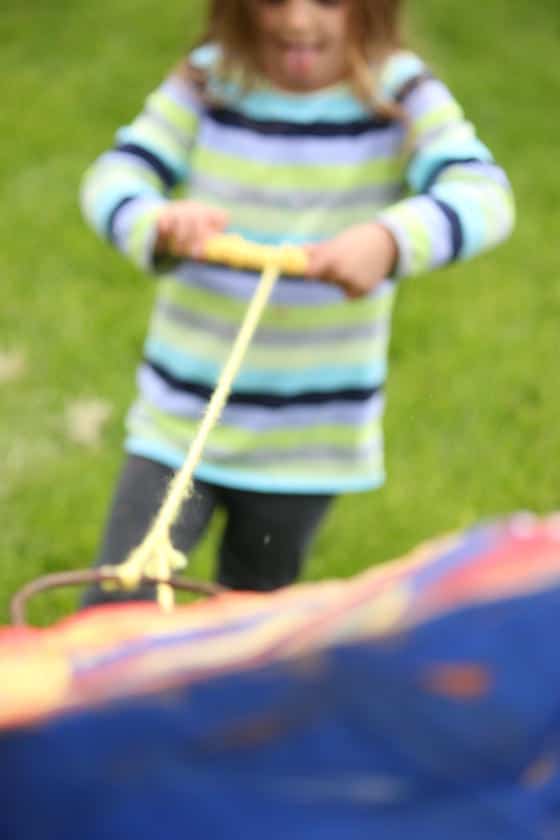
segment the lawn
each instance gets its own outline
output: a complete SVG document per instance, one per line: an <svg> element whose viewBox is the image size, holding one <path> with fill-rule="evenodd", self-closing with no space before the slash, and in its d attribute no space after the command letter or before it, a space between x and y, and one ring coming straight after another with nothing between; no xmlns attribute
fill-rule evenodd
<svg viewBox="0 0 560 840"><path fill-rule="evenodd" d="M26 581L48 571L87 567L95 551L121 454L123 417L134 390L134 373L152 300L154 285L96 239L82 221L77 205L78 184L85 167L111 142L114 131L137 111L146 93L201 33L204 3L193 0L99 0L94 4L80 0L20 0L0 17L0 66L3 82L2 181L0 352L0 621L6 622L9 596ZM560 130L557 93L560 88L560 68L555 59L560 29L556 0L495 0L490 4L449 6L448 0L418 0L411 4L410 39L445 78L514 182L519 218L515 235L504 247L472 262L402 284L394 325L386 432L389 481L381 491L342 498L317 542L306 574L310 579L346 575L399 554L425 538L512 510L550 511L559 505L556 468L560 402L555 386L560 285L557 277L560 176L554 152ZM74 609L75 594L63 593L41 599L31 614L42 624ZM190 574L210 575L215 530L191 559Z"/></svg>

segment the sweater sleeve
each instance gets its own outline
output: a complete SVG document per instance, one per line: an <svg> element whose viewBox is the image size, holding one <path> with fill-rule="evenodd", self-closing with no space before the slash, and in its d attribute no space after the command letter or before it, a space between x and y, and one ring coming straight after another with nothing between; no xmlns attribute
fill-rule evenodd
<svg viewBox="0 0 560 840"><path fill-rule="evenodd" d="M85 173L81 189L81 206L86 219L99 234L108 240L140 267L147 269L153 266L153 251L157 234L156 225L157 213L173 188L189 180L189 158L196 134L200 113L200 104L196 91L179 76L171 76L148 98L142 111L134 121L117 132L114 147L100 156Z"/></svg>
<svg viewBox="0 0 560 840"><path fill-rule="evenodd" d="M494 246L508 237L513 228L515 212L512 192L505 172L495 163L490 151L477 137L473 125L465 119L462 109L442 82L431 75L417 56L405 55L392 60L384 75L385 94L398 101L406 115L408 132L406 177L410 195L382 212L377 219L392 232L398 245L399 255L395 275L401 277L419 274L460 259L466 259Z"/></svg>

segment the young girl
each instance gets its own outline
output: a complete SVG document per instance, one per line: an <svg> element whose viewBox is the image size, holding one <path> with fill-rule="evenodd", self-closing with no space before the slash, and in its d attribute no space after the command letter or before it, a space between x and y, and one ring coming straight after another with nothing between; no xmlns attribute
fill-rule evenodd
<svg viewBox="0 0 560 840"><path fill-rule="evenodd" d="M174 545L187 552L198 542L216 508L226 511L218 560L217 579L229 587L266 590L291 583L299 574L309 543L334 496L378 487L384 480L382 426L391 312L398 281L476 254L508 237L513 223L513 204L508 181L444 84L432 75L420 58L402 48L399 27L400 0L215 0L210 4L208 37L147 100L142 114L117 134L116 145L94 163L83 183L83 211L94 228L145 270L158 274L157 299L138 373L139 395L128 416L127 453L98 564L118 564L140 543L160 505L172 472L181 466L259 277L255 273L202 262L207 238L226 229L258 242L303 244L309 257L308 277L280 278L219 424L211 436L196 474L195 491L174 531ZM150 597L150 591L111 596L94 589L86 595L86 604L113 598Z"/></svg>

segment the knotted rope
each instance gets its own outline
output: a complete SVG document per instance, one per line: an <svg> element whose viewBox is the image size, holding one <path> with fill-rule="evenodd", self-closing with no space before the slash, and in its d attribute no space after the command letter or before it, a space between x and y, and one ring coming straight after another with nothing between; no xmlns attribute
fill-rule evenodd
<svg viewBox="0 0 560 840"><path fill-rule="evenodd" d="M247 242L236 236L223 235L213 238L208 244L205 257L208 261L224 263L241 268L262 269L261 277L250 302L228 359L225 364L183 465L170 482L166 496L152 525L142 543L132 551L125 562L115 567L102 567L101 571L112 576L113 582L104 585L132 590L136 588L144 577L157 578L157 600L163 610L170 611L174 605L174 591L168 583L174 571L185 567L188 559L172 545L171 531L184 503L192 494L193 476L209 436L220 417L253 336L278 278L281 273L303 275L306 269L306 256L300 248L265 246Z"/></svg>

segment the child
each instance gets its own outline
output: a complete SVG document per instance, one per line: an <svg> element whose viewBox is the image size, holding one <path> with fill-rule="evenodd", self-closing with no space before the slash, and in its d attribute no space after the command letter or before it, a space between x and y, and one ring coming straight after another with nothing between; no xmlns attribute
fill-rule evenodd
<svg viewBox="0 0 560 840"><path fill-rule="evenodd" d="M419 57L401 48L399 25L400 0L215 0L210 4L208 37L147 100L143 113L118 133L115 147L100 157L87 174L83 188L83 211L94 228L145 270L158 274L157 298L138 374L139 395L128 416L127 453L98 564L117 564L140 543L160 505L172 472L181 466L259 277L254 273L202 262L206 239L226 229L258 242L302 244L309 256L308 278L280 278L218 426L213 432L196 475L195 491L173 533L175 545L187 553L198 541L217 507L227 515L218 558L217 579L228 587L267 590L291 583L299 574L309 544L334 496L379 487L384 481L382 428L390 320L398 280L477 254L509 236L513 222L513 204L508 181L444 84L432 75ZM151 597L149 590L111 596L92 588L84 600L89 604L114 598Z"/></svg>

